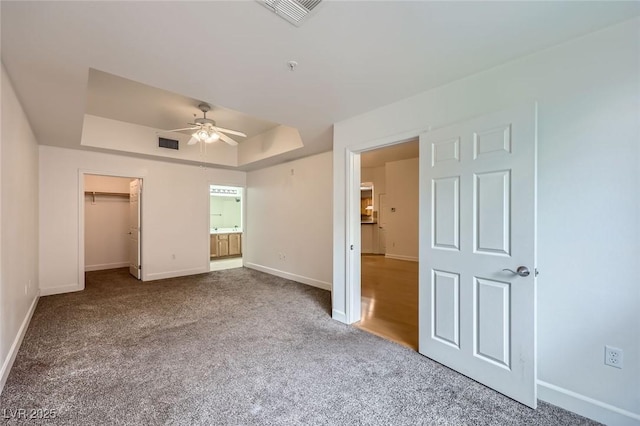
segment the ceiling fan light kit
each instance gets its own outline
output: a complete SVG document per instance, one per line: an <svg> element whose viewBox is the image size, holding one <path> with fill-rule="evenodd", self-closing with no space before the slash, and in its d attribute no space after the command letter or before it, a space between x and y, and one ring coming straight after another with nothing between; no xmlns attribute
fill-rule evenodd
<svg viewBox="0 0 640 426"><path fill-rule="evenodd" d="M204 129L202 129L191 135L195 138L199 140L197 141L208 143L212 143L220 139L220 137L217 133L208 131Z"/></svg>
<svg viewBox="0 0 640 426"><path fill-rule="evenodd" d="M187 144L189 145L193 145L199 142L202 144L209 144L221 140L232 146L237 146L238 142L224 134L226 133L242 137L246 137L245 133L239 131L217 127L215 121L206 117L207 112L212 108L207 103L202 103L197 106L203 114L203 117L199 118L195 118L194 123L187 123L193 127L163 131L159 132L160 133L175 132L189 130L195 130Z"/></svg>

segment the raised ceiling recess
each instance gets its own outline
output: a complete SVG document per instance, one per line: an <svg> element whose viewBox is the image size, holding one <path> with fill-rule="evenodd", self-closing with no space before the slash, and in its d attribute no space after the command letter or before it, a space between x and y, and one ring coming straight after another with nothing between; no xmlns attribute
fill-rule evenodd
<svg viewBox="0 0 640 426"><path fill-rule="evenodd" d="M296 129L154 87L90 68L87 92L87 99L81 143L86 148L96 148L160 158L168 160L239 168L303 147L299 133ZM158 137L170 138L179 141L179 150L158 149Z"/></svg>

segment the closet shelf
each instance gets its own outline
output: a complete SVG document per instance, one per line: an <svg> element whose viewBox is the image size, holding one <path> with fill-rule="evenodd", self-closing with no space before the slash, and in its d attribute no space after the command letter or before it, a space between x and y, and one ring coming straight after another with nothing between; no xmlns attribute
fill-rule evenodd
<svg viewBox="0 0 640 426"><path fill-rule="evenodd" d="M95 197L96 195L105 196L109 196L122 197L129 198L131 194L127 193L108 192L88 191L84 191L85 195L91 195L92 197L92 202L95 203Z"/></svg>

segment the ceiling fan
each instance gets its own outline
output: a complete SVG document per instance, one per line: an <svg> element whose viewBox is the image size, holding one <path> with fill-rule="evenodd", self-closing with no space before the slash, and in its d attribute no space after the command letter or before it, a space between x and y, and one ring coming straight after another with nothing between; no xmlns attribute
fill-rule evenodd
<svg viewBox="0 0 640 426"><path fill-rule="evenodd" d="M215 121L206 117L207 112L212 108L207 103L202 103L197 106L203 113L203 118L195 118L194 123L187 123L193 127L163 131L159 133L176 132L188 130L195 130L187 144L189 145L193 145L199 142L203 142L209 144L221 140L232 146L237 146L238 142L226 135L225 133L237 136L244 137L248 136L244 133L239 131L224 128L216 126Z"/></svg>

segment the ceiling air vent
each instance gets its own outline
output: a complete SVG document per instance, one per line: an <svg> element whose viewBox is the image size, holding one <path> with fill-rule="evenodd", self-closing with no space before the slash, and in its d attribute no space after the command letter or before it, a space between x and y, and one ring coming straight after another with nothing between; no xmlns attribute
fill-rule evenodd
<svg viewBox="0 0 640 426"><path fill-rule="evenodd" d="M256 0L275 13L296 26L300 26L311 14L312 11L320 4L322 0Z"/></svg>

